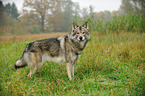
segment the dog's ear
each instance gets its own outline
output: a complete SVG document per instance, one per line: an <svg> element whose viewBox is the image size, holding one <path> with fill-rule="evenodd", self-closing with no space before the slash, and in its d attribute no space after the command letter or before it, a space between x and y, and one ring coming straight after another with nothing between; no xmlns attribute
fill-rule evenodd
<svg viewBox="0 0 145 96"><path fill-rule="evenodd" d="M76 25L73 21L72 27L72 31L78 27L78 25Z"/></svg>
<svg viewBox="0 0 145 96"><path fill-rule="evenodd" d="M82 26L89 30L88 23L89 22L85 22Z"/></svg>

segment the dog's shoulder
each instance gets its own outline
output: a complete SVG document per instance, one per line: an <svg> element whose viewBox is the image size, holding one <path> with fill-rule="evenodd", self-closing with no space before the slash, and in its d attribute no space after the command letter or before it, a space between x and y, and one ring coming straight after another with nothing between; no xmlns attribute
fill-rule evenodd
<svg viewBox="0 0 145 96"><path fill-rule="evenodd" d="M68 35L64 35L66 36L57 37L57 40L61 41L62 40L66 40L68 37Z"/></svg>

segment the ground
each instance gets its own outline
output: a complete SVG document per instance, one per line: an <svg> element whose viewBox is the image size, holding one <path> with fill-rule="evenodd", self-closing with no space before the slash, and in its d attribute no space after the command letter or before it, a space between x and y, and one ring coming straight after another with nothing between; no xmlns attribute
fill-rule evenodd
<svg viewBox="0 0 145 96"><path fill-rule="evenodd" d="M55 95L66 95L73 96L71 95L78 96L82 95L109 96L144 96L145 94L145 34L126 32L122 32L117 35L114 32L113 34L99 35L95 33L91 33L91 39L86 46L76 64L75 69L75 77L70 81L67 76L67 73L65 63L60 64L52 62L45 62L39 71L31 78L27 77L30 68L26 67L21 69L15 70L14 67L15 62L20 58L23 52L26 45L30 42L40 39L45 39L49 37L53 37L62 36L67 33L59 33L43 34L20 36L0 37L0 72L1 70L0 79L0 96L7 95L5 96L27 95L25 96L33 95L37 96L46 95L54 96Z"/></svg>

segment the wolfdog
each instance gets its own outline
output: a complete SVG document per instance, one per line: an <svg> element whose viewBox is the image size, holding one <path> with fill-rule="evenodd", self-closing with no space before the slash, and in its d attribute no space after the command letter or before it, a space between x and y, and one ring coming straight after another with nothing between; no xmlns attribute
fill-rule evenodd
<svg viewBox="0 0 145 96"><path fill-rule="evenodd" d="M75 63L78 58L85 47L87 43L90 39L90 33L88 27L88 23L86 22L81 26L79 26L74 23L72 25L72 31L67 35L61 37L45 39L44 40L40 40L33 42L29 43L26 47L21 58L16 62L15 67L16 69L24 67L27 65L30 67L30 73L27 75L31 77L43 64L43 62L47 61L51 61L59 63L62 62L66 62L66 65L67 73L70 81L74 75L74 71Z"/></svg>

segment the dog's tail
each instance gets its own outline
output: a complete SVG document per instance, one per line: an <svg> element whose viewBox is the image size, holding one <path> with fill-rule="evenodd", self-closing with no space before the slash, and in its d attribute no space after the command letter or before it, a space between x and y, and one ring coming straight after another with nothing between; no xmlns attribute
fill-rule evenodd
<svg viewBox="0 0 145 96"><path fill-rule="evenodd" d="M23 68L23 67L27 66L27 63L24 62L22 58L18 60L15 65L15 69Z"/></svg>
<svg viewBox="0 0 145 96"><path fill-rule="evenodd" d="M17 61L16 62L15 67L14 65L15 69L17 69L22 68L26 66L27 66L27 64L24 59L24 56L25 52L24 50L22 57Z"/></svg>

